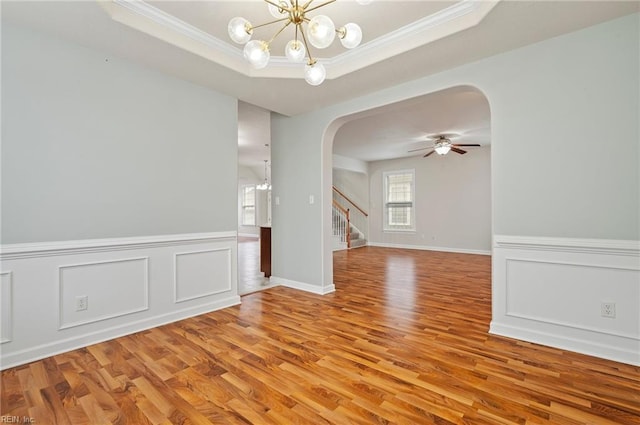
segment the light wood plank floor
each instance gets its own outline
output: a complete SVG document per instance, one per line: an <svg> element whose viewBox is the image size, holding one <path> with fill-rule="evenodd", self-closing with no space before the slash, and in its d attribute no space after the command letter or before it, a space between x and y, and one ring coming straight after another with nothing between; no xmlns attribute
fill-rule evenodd
<svg viewBox="0 0 640 425"><path fill-rule="evenodd" d="M334 253L336 293L318 296L281 287L246 295L241 305L48 358L2 372L1 414L35 418L37 424L496 424L640 424L640 368L487 334L490 317L490 257L481 256L367 247Z"/></svg>
<svg viewBox="0 0 640 425"><path fill-rule="evenodd" d="M260 252L259 239L256 237L238 237L238 287L240 295L244 295L269 288L274 286L269 279L265 277L263 272L260 271Z"/></svg>

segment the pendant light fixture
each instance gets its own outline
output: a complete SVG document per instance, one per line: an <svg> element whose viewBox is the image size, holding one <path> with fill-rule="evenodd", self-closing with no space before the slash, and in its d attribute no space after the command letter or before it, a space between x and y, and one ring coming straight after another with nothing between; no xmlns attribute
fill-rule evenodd
<svg viewBox="0 0 640 425"><path fill-rule="evenodd" d="M271 190L272 188L271 184L269 182L268 184L267 173L267 164L268 160L264 159L264 177L265 175L264 182L261 184L256 186L257 191L258 190Z"/></svg>
<svg viewBox="0 0 640 425"><path fill-rule="evenodd" d="M302 63L307 57L304 69L304 79L311 85L316 86L322 83L326 77L326 69L316 58L312 57L308 43L319 50L330 46L337 35L344 47L349 49L357 47L362 39L362 30L356 23L348 23L338 29L327 15L319 15L312 17L306 16L310 12L335 2L337 0L331 0L318 4L314 4L314 0L305 0L302 4L297 0L263 0L267 3L269 12L276 20L254 26L247 19L240 17L235 17L228 23L228 32L231 39L238 44L245 44L243 53L246 60L256 69L261 69L267 66L270 58L270 44L289 26L293 24L295 31L294 38L287 43L284 53L288 60L294 63ZM269 41L261 40L251 40L254 29L279 22L284 24ZM355 0L360 4L369 4L372 0Z"/></svg>

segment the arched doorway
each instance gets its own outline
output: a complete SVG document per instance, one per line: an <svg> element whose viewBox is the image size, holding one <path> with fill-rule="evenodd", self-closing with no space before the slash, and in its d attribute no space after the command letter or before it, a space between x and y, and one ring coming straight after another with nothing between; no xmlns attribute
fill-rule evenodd
<svg viewBox="0 0 640 425"><path fill-rule="evenodd" d="M458 86L344 116L332 122L325 132L323 155L323 184L326 204L332 204L334 186L367 207L369 218L366 238L369 245L491 255L491 157L490 110L488 100L479 89L469 86ZM390 172L411 170L415 192L411 207L412 221L410 229L390 229L385 208L384 179ZM331 220L331 208L325 205L324 214L324 272L332 276L332 250L335 246ZM432 154L425 158L434 142L428 137L443 133L448 134L453 144L479 144L480 146L462 147L443 156ZM362 193L362 172L366 174L368 193Z"/></svg>

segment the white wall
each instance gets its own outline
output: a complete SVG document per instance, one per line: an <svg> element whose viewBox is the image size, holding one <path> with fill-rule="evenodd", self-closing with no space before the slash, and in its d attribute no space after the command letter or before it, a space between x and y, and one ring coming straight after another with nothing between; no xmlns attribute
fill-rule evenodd
<svg viewBox="0 0 640 425"><path fill-rule="evenodd" d="M638 124L639 110L639 55L638 18L637 14L495 57L490 61L493 75L484 77L483 89L489 94L492 117L505 117L492 126L492 138L499 143L494 152L494 222L496 234L640 240L640 209L638 161L640 145Z"/></svg>
<svg viewBox="0 0 640 425"><path fill-rule="evenodd" d="M361 208L368 212L370 211L369 192L369 177L368 173L358 172L342 169L333 168L332 177L333 185ZM352 208L346 205L344 206Z"/></svg>
<svg viewBox="0 0 640 425"><path fill-rule="evenodd" d="M332 154L332 160L333 168L335 169L346 170L356 172L363 174L368 174L368 163L364 161L356 159L335 154Z"/></svg>
<svg viewBox="0 0 640 425"><path fill-rule="evenodd" d="M327 161L328 167L324 168L321 159L322 150L319 141L326 125L326 120L315 120L306 115L290 118L284 116L273 114L271 127L272 179L273 190L272 255L272 273L271 282L323 294L334 290L332 279L328 280L324 278L323 250L327 248L326 241L331 241L331 223L325 223L322 218L331 217L331 160ZM324 194L320 183L320 175L328 186ZM314 198L314 204L310 203L310 196ZM331 151L325 154L331 157ZM324 239L328 232L328 239Z"/></svg>
<svg viewBox="0 0 640 425"><path fill-rule="evenodd" d="M591 245L607 245L609 240L623 240L637 246L640 234L639 124L640 46L639 15L635 14L374 93L339 105L294 117L274 117L272 127L274 162L274 184L282 201L274 210L274 275L292 286L307 287L321 293L331 291L333 285L330 219L332 139L341 123L353 114L387 104L460 85L473 85L485 94L491 107L492 137L492 227L494 235L558 238L554 246L561 246L564 239L587 239ZM602 355L640 364L640 358L631 356L623 347L639 343L640 334L617 336L606 330L602 333L583 333L578 349L587 352L586 346L604 345L615 348ZM574 302L582 296L583 289L577 274L568 274L572 277L560 294L541 288L532 302L539 307L551 297L562 297L562 303L579 317L599 315L600 310ZM613 271L597 284L601 297L632 299L631 314L616 318L614 327L632 329L632 325L622 321L639 320L640 300L634 296L638 284L614 293L611 283L619 277ZM507 266L504 261L494 263L493 301L494 306L493 324L507 324L510 319L503 310L495 308L512 285L521 285L496 271ZM537 329L528 339L556 346L569 328L555 325L539 327L535 319L518 320L519 328ZM608 251L631 258L631 274L640 282L640 249ZM320 204L308 205L308 194L322 195ZM305 230L305 239L293 235ZM542 272L533 280L549 277ZM528 250L535 251L536 243L530 243Z"/></svg>
<svg viewBox="0 0 640 425"><path fill-rule="evenodd" d="M225 231L236 229L236 181L228 178L237 174L237 100L212 91L85 48L3 23L2 31L2 243L17 243Z"/></svg>
<svg viewBox="0 0 640 425"><path fill-rule="evenodd" d="M491 250L491 182L490 147L468 148L466 155L459 155L452 152L442 157L435 155L425 158L418 156L386 161L378 161L370 163L370 229L369 244L378 246L401 247L470 253L488 254ZM384 199L383 172L415 169L415 232L395 232L383 231L383 205Z"/></svg>
<svg viewBox="0 0 640 425"><path fill-rule="evenodd" d="M2 246L0 276L1 368L8 367L146 328L239 303L237 284L237 100L113 57L2 22ZM77 311L77 297L88 297L88 309Z"/></svg>

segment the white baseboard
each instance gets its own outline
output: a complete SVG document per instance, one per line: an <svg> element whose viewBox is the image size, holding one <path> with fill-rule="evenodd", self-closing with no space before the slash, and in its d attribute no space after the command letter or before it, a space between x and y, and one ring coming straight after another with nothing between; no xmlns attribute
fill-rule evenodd
<svg viewBox="0 0 640 425"><path fill-rule="evenodd" d="M332 284L328 286L319 286L301 282L291 280L274 276L270 277L271 282L277 285L284 286L290 288L312 293L320 295L325 295L330 293L335 292L335 285Z"/></svg>
<svg viewBox="0 0 640 425"><path fill-rule="evenodd" d="M2 370L48 357L120 337L181 320L214 311L240 304L240 296L233 296L227 299L204 305L189 308L136 321L123 325L111 327L59 341L48 343L7 354L3 353L1 365Z"/></svg>
<svg viewBox="0 0 640 425"><path fill-rule="evenodd" d="M636 241L622 241L560 238L548 238L495 235L494 240L492 302L493 314L490 332L496 334L569 350L640 366L640 243ZM615 317L602 317L601 303L614 303L616 307Z"/></svg>
<svg viewBox="0 0 640 425"><path fill-rule="evenodd" d="M528 326L521 327L510 325L506 325L492 322L489 333L530 342L561 349L633 365L640 366L640 345L636 339L630 338L626 338L622 341L618 338L613 338L612 344L604 341L610 340L604 335L600 335L600 340L604 336L605 340L599 341L593 338L583 338L568 336L562 329L557 332L547 332L535 330Z"/></svg>
<svg viewBox="0 0 640 425"><path fill-rule="evenodd" d="M484 255L490 255L492 254L490 250L477 250L460 248L456 248L433 246L420 245L400 244L373 242L368 241L367 245L370 246L388 248L411 249L420 250L435 251L457 253L465 254Z"/></svg>
<svg viewBox="0 0 640 425"><path fill-rule="evenodd" d="M1 255L2 325L0 369L26 363L31 361L195 315L234 305L240 302L237 281L237 243L236 232L213 233L55 242L48 243L3 245ZM87 309L77 309L78 298L88 299Z"/></svg>

